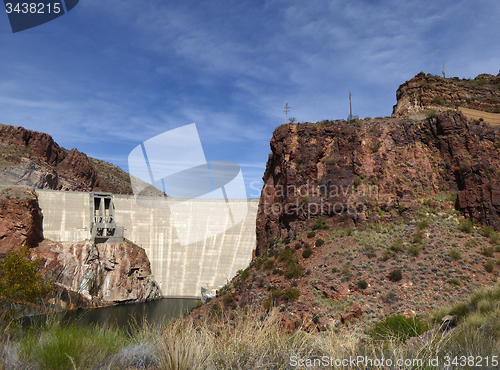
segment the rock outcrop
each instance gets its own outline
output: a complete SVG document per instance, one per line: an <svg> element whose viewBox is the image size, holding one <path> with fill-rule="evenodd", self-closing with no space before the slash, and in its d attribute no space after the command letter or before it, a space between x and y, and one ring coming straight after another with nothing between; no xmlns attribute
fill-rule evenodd
<svg viewBox="0 0 500 370"><path fill-rule="evenodd" d="M35 192L25 188L0 188L0 259L11 251L26 245L31 246L30 253L33 259L42 258L40 270L45 279L56 283L56 289L50 303L63 308L90 307L104 306L128 302L141 302L162 298L162 293L151 272L150 263L144 249L130 242L94 244L88 241L76 243L63 243L43 240L43 216L38 204L38 200Z"/></svg>
<svg viewBox="0 0 500 370"><path fill-rule="evenodd" d="M41 271L47 279L54 281L57 286L67 291L80 294L94 306L103 306L129 302L142 302L160 298L162 295L159 287L151 273L150 264L144 249L130 242L94 244L90 242L70 243L44 241L36 248L30 250L32 259L41 258Z"/></svg>
<svg viewBox="0 0 500 370"><path fill-rule="evenodd" d="M397 99L397 103L393 108L392 114L396 116L403 116L421 114L430 109L441 111L457 107L462 107L494 113L500 113L500 74L497 76L486 74L481 74L474 79L444 78L438 76L426 75L422 72L403 84L398 89L396 95Z"/></svg>
<svg viewBox="0 0 500 370"><path fill-rule="evenodd" d="M5 188L0 190L0 258L3 258L10 251L26 245L33 247L43 240L42 229L42 215L35 192L27 189L19 188Z"/></svg>
<svg viewBox="0 0 500 370"><path fill-rule="evenodd" d="M276 128L271 141L271 151L264 176L264 182L257 219L257 255L261 254L274 240L294 237L311 228L317 218L323 218L327 225L344 225L359 226L367 223L396 220L418 209L423 201L441 193L458 194L457 206L465 216L485 225L492 225L496 230L500 230L500 128L483 122L470 120L457 111L448 111L427 119L394 118L359 120L355 122L337 121L324 121L320 124L286 124Z"/></svg>
<svg viewBox="0 0 500 370"><path fill-rule="evenodd" d="M85 191L102 191L125 194L132 194L132 190L129 175L115 166L108 163L90 158L76 149L69 151L60 147L50 135L29 130L19 127L4 125L0 125L0 185L24 185L41 189Z"/></svg>

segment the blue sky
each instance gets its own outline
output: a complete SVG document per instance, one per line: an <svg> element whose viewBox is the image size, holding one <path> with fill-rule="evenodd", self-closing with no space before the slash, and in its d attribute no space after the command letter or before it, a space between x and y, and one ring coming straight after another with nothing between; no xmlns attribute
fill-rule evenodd
<svg viewBox="0 0 500 370"><path fill-rule="evenodd" d="M122 0L82 0L71 12L53 21L32 29L12 34L6 14L0 15L0 123L20 126L48 133L62 146L69 149L74 147L90 156L111 162L127 171L127 158L130 151L142 142L165 131L196 122L207 160L233 161L241 165L249 197L257 197L269 152L269 143L274 129L285 121L283 109L287 102L291 108L289 115L300 121L346 118L349 112L347 91L352 90L354 115L375 117L390 115L398 86L419 72L440 74L445 60L447 75L470 79L481 73L497 74L500 68L500 2L496 0L461 1L389 1L323 0L186 1L180 2L153 0L145 2Z"/></svg>

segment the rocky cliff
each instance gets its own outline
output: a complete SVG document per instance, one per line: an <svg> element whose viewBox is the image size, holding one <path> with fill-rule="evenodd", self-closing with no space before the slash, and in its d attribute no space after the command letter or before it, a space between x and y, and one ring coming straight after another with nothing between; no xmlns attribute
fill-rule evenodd
<svg viewBox="0 0 500 370"><path fill-rule="evenodd" d="M421 204L439 193L458 194L456 205L463 215L485 225L490 225L500 231L500 128L480 121L469 120L459 112L447 111L435 116L420 120L406 118L365 119L353 122L339 121L324 121L319 124L287 124L276 128L271 141L271 152L263 178L264 182L257 219L257 255L261 254L278 239L291 238L311 229L314 222L319 218L325 219L327 225L361 226L369 223L398 220L417 210Z"/></svg>
<svg viewBox="0 0 500 370"><path fill-rule="evenodd" d="M4 188L0 190L0 258L2 258L10 251L18 247L27 245L32 246L36 246L43 240L42 227L42 214L38 204L37 196L33 191L22 188Z"/></svg>
<svg viewBox="0 0 500 370"><path fill-rule="evenodd" d="M75 149L69 151L60 147L50 135L12 126L0 125L0 185L3 185L0 192L0 258L10 251L24 245L35 247L30 249L33 258L42 258L43 264L42 271L46 279L56 281L57 305L68 308L72 301L77 306L101 306L124 302L137 302L160 298L161 292L151 273L149 261L143 249L131 243L94 245L88 242L75 243L69 244L43 241L42 221L43 217L36 195L32 190L8 185L23 185L43 189L83 191L101 191L128 194L132 193L129 175L111 164L89 157Z"/></svg>
<svg viewBox="0 0 500 370"><path fill-rule="evenodd" d="M495 76L488 74L482 74L473 79L445 78L427 74L427 75L422 72L403 84L398 89L396 95L397 99L397 103L393 108L393 115L400 116L419 114L424 113L430 109L441 111L457 107L462 107L494 113L500 113L500 74Z"/></svg>
<svg viewBox="0 0 500 370"><path fill-rule="evenodd" d="M150 264L144 249L128 241L121 243L113 243L93 244L89 242L73 243L65 243L45 241L38 247L30 250L32 258L42 258L41 271L46 278L54 282L65 291L77 293L81 295L94 306L102 306L128 302L142 302L161 298L162 294L160 289L151 273ZM64 307L68 302L56 302Z"/></svg>
<svg viewBox="0 0 500 370"><path fill-rule="evenodd" d="M125 194L132 194L132 190L129 175L120 169L108 163L91 158L75 149L69 151L60 147L50 135L29 130L19 127L4 125L0 125L0 185L23 185L43 189L85 191L102 191Z"/></svg>
<svg viewBox="0 0 500 370"><path fill-rule="evenodd" d="M144 249L130 242L95 244L85 240L79 243L61 243L43 240L43 216L38 204L38 200L35 192L25 188L1 188L0 193L0 259L9 252L25 245L32 247L30 251L32 259L41 258L42 262L40 271L46 280L55 282L56 286L51 303L63 308L69 308L95 306L104 306L127 302L141 302L161 298L161 291L151 273L150 263Z"/></svg>
<svg viewBox="0 0 500 370"><path fill-rule="evenodd" d="M496 111L499 76L481 75L473 80L443 79L421 73L400 87L393 117L330 121L281 125L273 132L257 218L257 250L251 264L218 292L217 296L192 314L195 319L213 318L238 307L250 307L253 315L262 314L274 307L279 307L282 328L287 332L300 328L310 331L338 328L352 320L357 320L356 327L369 327L391 314L401 314L408 317L422 315L443 305L454 304L478 288L497 281L500 246L500 228L500 125L488 123L481 117L471 118L456 110L457 106L473 109Z"/></svg>

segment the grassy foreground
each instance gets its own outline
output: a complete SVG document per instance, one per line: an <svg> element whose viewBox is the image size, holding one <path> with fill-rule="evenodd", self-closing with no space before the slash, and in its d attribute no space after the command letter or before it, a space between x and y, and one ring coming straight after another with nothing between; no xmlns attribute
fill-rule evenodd
<svg viewBox="0 0 500 370"><path fill-rule="evenodd" d="M479 290L467 301L439 310L427 319L429 326L434 328L417 338L407 338L416 336L420 323L411 319L388 320L365 334L355 323L350 326L322 332L310 333L300 330L288 335L280 330L281 320L276 308L261 316L252 315L252 311L235 310L196 324L188 316L162 326L139 325L128 331L109 328L66 326L55 320L50 320L40 328L24 331L11 327L4 328L0 345L0 369L175 369L179 370L212 369L315 369L326 368L359 369L416 369L475 368L480 364L482 369L498 368L500 345L500 285L494 288ZM455 324L450 330L443 332L439 330L441 320L444 315L453 315Z"/></svg>

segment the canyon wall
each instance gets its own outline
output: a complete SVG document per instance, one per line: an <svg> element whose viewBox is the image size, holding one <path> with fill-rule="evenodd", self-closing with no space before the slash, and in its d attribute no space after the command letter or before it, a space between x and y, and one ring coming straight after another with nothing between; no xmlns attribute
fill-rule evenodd
<svg viewBox="0 0 500 370"><path fill-rule="evenodd" d="M315 221L321 217L330 225L362 226L367 223L396 220L409 212L415 212L425 202L432 202L431 198L440 194L449 194L457 196L456 207L466 216L481 224L493 226L496 230L500 230L500 128L481 121L471 120L457 111L447 111L438 115L420 120L408 117L371 119L351 121L324 121L320 123L286 124L276 128L271 141L271 151L264 176L264 187L262 191L257 219L257 254L261 254L274 240L290 238L310 229Z"/></svg>

